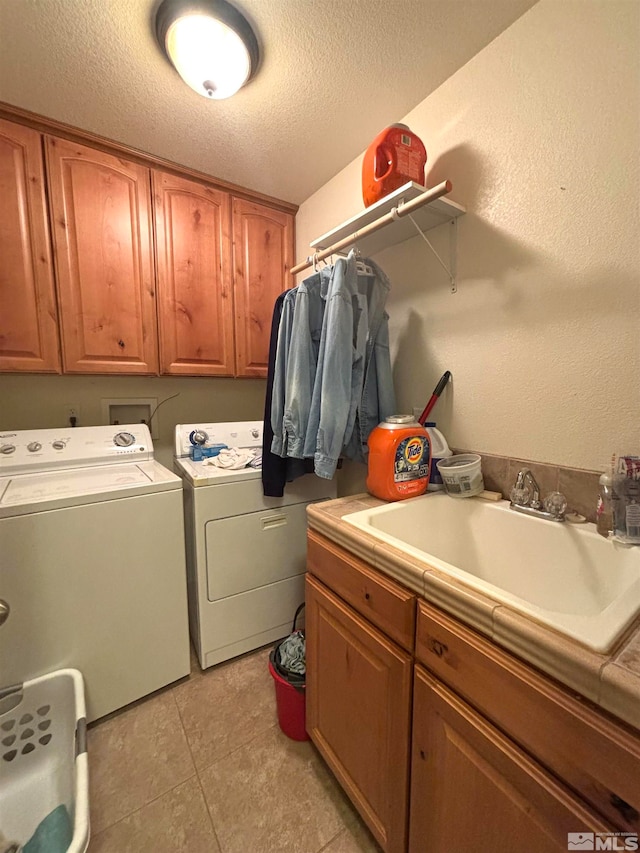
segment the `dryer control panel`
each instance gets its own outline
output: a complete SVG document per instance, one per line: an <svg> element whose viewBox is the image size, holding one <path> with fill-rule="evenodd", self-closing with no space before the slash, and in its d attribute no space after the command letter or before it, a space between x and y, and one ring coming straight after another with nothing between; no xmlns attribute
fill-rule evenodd
<svg viewBox="0 0 640 853"><path fill-rule="evenodd" d="M153 459L153 447L149 430L145 423L121 426L101 426L53 429L9 431L0 432L0 477L10 474L38 472L44 470L90 466L114 463L149 461Z"/></svg>

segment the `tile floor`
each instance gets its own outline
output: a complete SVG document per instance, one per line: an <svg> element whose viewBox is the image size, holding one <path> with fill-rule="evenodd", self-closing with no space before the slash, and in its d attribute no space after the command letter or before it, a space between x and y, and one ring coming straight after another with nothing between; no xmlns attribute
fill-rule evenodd
<svg viewBox="0 0 640 853"><path fill-rule="evenodd" d="M376 853L380 850L310 742L293 742L280 731L276 718L274 685L267 666L268 647L203 672L193 654L190 677L90 727L88 740L90 765L92 838L88 853L321 853Z"/></svg>

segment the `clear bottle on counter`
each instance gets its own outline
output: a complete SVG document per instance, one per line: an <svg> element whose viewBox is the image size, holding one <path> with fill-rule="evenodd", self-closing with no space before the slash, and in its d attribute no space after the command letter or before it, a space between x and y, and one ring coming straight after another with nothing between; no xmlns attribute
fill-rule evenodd
<svg viewBox="0 0 640 853"><path fill-rule="evenodd" d="M605 538L608 538L613 529L612 487L612 475L609 473L603 473L599 479L599 490L596 515L596 520L597 532Z"/></svg>

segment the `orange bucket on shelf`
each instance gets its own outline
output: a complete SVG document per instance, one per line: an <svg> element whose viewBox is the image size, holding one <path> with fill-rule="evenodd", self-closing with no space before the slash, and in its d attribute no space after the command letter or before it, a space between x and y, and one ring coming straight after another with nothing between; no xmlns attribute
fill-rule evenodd
<svg viewBox="0 0 640 853"><path fill-rule="evenodd" d="M362 168L362 186L364 205L368 207L409 181L424 185L427 156L425 147L419 137L403 124L394 124L382 131L372 142L365 153Z"/></svg>
<svg viewBox="0 0 640 853"><path fill-rule="evenodd" d="M431 450L429 436L426 429L422 426L410 415L395 415L389 417L374 429L369 437L368 473L366 483L368 491L373 495L386 501L395 501L417 496L425 493L429 480Z"/></svg>

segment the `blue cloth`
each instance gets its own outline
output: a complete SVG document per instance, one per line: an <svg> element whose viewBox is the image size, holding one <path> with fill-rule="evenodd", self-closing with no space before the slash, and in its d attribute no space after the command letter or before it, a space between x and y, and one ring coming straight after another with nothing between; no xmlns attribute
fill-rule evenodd
<svg viewBox="0 0 640 853"><path fill-rule="evenodd" d="M281 423L281 441L274 441L273 450L281 455L296 458L313 457L313 451L305 454L304 449L309 420L325 311L325 302L331 279L332 269L326 267L301 282L291 299L293 310L290 325L281 324L277 353L286 352L286 368L284 372L284 391L282 405L278 400L272 408L272 420Z"/></svg>
<svg viewBox="0 0 640 853"><path fill-rule="evenodd" d="M389 348L388 316L384 310L390 284L385 274L374 262L367 260L373 275L358 274L356 254L352 251L346 259L340 258L333 268L326 267L308 278L285 298L278 338L271 415L273 434L272 453L291 458L313 458L315 474L327 479L332 479L341 454L363 463L367 457L367 440L372 428L396 411Z"/></svg>
<svg viewBox="0 0 640 853"><path fill-rule="evenodd" d="M353 250L346 259L339 259L334 268L328 292L309 418L305 439L304 456L314 454L314 470L317 475L329 479L333 477L340 454L365 463L368 450L366 441L373 428L396 410L389 349L388 316L384 309L391 284L384 273L371 259L366 261L373 271L373 276L358 275L357 258Z"/></svg>
<svg viewBox="0 0 640 853"><path fill-rule="evenodd" d="M23 853L66 853L73 838L73 829L70 817L66 806L60 805L41 821L32 837L23 847Z"/></svg>

